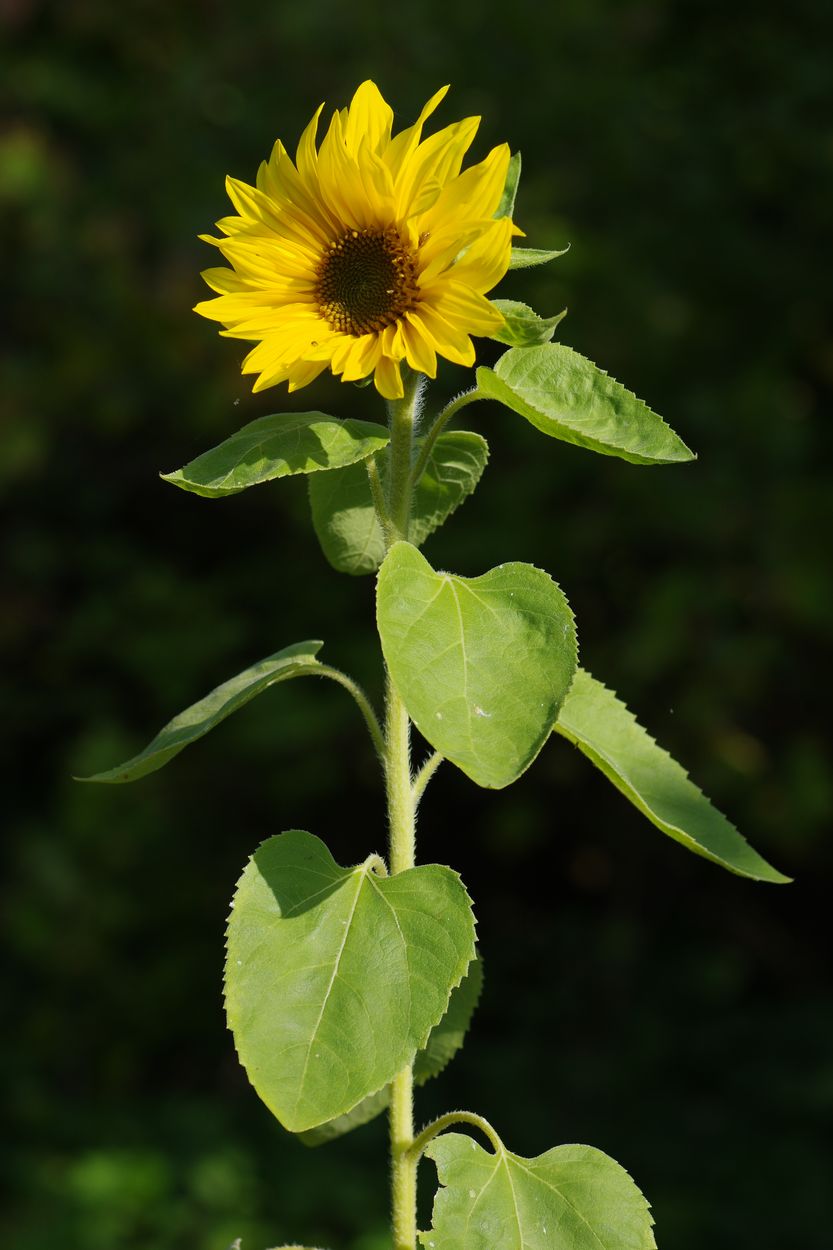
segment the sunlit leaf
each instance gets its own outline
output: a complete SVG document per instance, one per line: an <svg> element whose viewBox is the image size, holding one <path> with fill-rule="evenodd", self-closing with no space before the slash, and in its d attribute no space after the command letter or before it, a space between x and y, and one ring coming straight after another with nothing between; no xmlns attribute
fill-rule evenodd
<svg viewBox="0 0 833 1250"><path fill-rule="evenodd" d="M172 719L140 753L115 767L77 780L113 784L137 780L161 768L187 746L202 737L227 717L271 686L297 676L313 673L317 665L316 656L323 644L319 641L305 641L288 647L257 663L217 687L206 696Z"/></svg>
<svg viewBox="0 0 833 1250"><path fill-rule="evenodd" d="M554 730L575 744L656 827L694 852L742 876L779 884L790 880L769 865L691 781L683 768L643 729L622 701L587 671L579 668L555 723Z"/></svg>
<svg viewBox="0 0 833 1250"><path fill-rule="evenodd" d="M430 1032L446 1012L451 992L462 979L474 954L474 922L469 899L457 873L437 865L422 865L390 877L381 875L377 856L354 868L340 868L322 841L298 829L268 839L251 858L238 885L229 922L226 969L226 1008L240 1059L255 1090L285 1128L297 1133L336 1118L387 1084L426 1045Z"/></svg>
<svg viewBox="0 0 833 1250"><path fill-rule="evenodd" d="M452 992L446 1012L439 1024L432 1029L426 1047L417 1053L414 1063L414 1081L420 1086L442 1071L461 1047L479 998L482 985L482 962L476 956L462 981ZM389 1102L389 1087L385 1087L362 1101L348 1113L318 1127L300 1134L301 1139L307 1146L317 1146L335 1139L370 1121L387 1109Z"/></svg>
<svg viewBox="0 0 833 1250"><path fill-rule="evenodd" d="M530 1160L501 1149L489 1153L467 1135L449 1132L433 1140L424 1152L436 1162L441 1187L435 1197L432 1228L420 1237L424 1250L566 1250L656 1250L649 1205L625 1169L599 1150L583 1145L562 1145Z"/></svg>
<svg viewBox="0 0 833 1250"><path fill-rule="evenodd" d="M163 479L185 490L210 498L226 497L258 484L291 475L317 473L323 470L334 470L367 458L388 443L390 434L384 427L364 421L337 419L318 412L267 415L253 421L216 447L204 453L174 472L161 475Z"/></svg>
<svg viewBox="0 0 833 1250"><path fill-rule="evenodd" d="M544 434L598 452L639 464L669 463L692 460L694 456L665 422L627 389L578 353L561 343L550 343L542 346L512 349L502 356L493 370L483 367L477 370L478 391L485 397L494 399L521 415Z"/></svg>
<svg viewBox="0 0 833 1250"><path fill-rule="evenodd" d="M528 767L546 740L576 668L576 643L572 613L560 589L546 573L524 563L507 563L473 579L436 571L412 545L398 542L391 548L380 571L377 592L377 621L386 663L414 723L429 743L480 785L498 789L511 783Z"/></svg>

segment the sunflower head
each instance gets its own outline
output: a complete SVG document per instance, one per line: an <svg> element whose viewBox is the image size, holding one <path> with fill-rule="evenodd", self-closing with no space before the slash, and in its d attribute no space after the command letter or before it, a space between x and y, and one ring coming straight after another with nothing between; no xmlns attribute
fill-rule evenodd
<svg viewBox="0 0 833 1250"><path fill-rule="evenodd" d="M359 87L348 108L335 112L319 148L316 142L321 105L303 133L293 162L280 140L259 170L255 188L229 177L226 188L237 214L217 222L222 237L202 236L218 248L231 267L210 268L202 275L217 296L197 305L196 311L223 324L225 335L256 343L243 363L243 372L256 374L255 392L286 380L291 391L306 385L327 368L347 382L371 378L384 398L402 398L401 363L434 378L438 355L470 367L476 358L470 335L492 333L504 319L484 295L502 278L509 265L512 235L520 233L508 217L496 218L511 155L506 144L495 147L481 163L460 171L481 119L467 117L423 139L423 126L448 91L444 87L427 102L413 126L392 135L393 112L370 80Z"/></svg>

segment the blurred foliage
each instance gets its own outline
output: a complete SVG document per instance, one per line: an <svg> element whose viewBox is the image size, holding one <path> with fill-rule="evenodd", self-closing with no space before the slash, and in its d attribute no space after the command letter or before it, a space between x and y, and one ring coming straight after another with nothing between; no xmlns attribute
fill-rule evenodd
<svg viewBox="0 0 833 1250"><path fill-rule="evenodd" d="M373 394L327 380L289 399L279 390L252 399L238 373L240 350L190 314L209 255L195 237L226 211L222 175L250 178L278 133L291 144L320 98L340 104L371 74L408 122L436 85L454 83L443 118L483 112L478 152L505 138L525 152L517 216L532 246L573 246L548 269L510 275L500 292L550 314L571 306L559 334L642 395L701 455L694 467L644 470L547 442L508 412L472 410L493 451L480 491L427 548L432 562L471 576L504 559L528 559L556 575L577 611L585 663L621 694L767 857L798 880L783 890L737 881L661 838L561 742L553 742L518 787L493 795L441 770L423 807L421 858L452 861L476 897L486 968L484 1003L464 1054L420 1099L420 1115L463 1103L491 1117L514 1149L529 1156L558 1141L590 1141L624 1161L653 1200L661 1243L682 1250L820 1250L827 1243L833 1072L827 935L833 777L828 750L831 312L828 254L833 190L829 7L818 0L725 6L712 0L569 0L549 6L488 0L310 3L2 0L0 182L8 327L2 342L2 611L7 939L14 952L2 1060L10 1085L13 1196L0 1213L4 1242L18 1250L222 1250L239 1234L247 1250L296 1239L344 1250L382 1250L387 1206L382 1125L312 1154L282 1134L245 1084L223 1024L220 990L224 913L244 859L264 835L299 824L329 839L337 859L358 859L384 842L382 797L359 717L340 690L290 684L257 701L163 772L130 789L99 791L70 781L139 748L171 714L250 662L300 637L330 638L324 656L380 690L371 638L372 582L331 575L313 541L302 484L290 481L215 503L174 492L157 478L262 412L313 407L374 418ZM449 368L435 392L450 395L462 376Z"/></svg>

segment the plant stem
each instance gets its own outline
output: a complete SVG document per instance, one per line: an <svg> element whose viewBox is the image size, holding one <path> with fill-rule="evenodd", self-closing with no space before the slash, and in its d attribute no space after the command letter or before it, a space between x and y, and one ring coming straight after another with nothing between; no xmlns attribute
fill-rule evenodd
<svg viewBox="0 0 833 1250"><path fill-rule="evenodd" d="M488 1138L496 1153L501 1153L505 1149L501 1140L493 1128L485 1118L475 1113L463 1111L454 1111L443 1115L431 1123L415 1138L410 1149L410 1155L416 1165L428 1144L437 1136L455 1124L462 1123L476 1127Z"/></svg>
<svg viewBox="0 0 833 1250"><path fill-rule="evenodd" d="M316 675L329 678L342 686L352 695L364 718L375 748L384 765L386 757L386 748L385 739L376 714L365 693L355 681L339 670L331 666L322 664L317 664L310 670Z"/></svg>
<svg viewBox="0 0 833 1250"><path fill-rule="evenodd" d="M482 397L476 387L468 391L464 392L448 403L439 413L425 438L417 461L413 469L411 486L415 487L419 482L425 470L437 439L450 419L464 407Z"/></svg>
<svg viewBox="0 0 833 1250"><path fill-rule="evenodd" d="M386 673L385 765L389 824L389 859L391 875L413 868L415 861L415 811L410 760L410 721L403 702L390 676ZM394 1077L390 1092L390 1126L392 1193L392 1230L395 1250L416 1250L416 1162L410 1154L414 1139L413 1108L413 1068L409 1065ZM408 537L412 493L411 466L416 408L423 378L410 374L405 380L405 394L402 400L389 402L391 438L389 456L386 545Z"/></svg>

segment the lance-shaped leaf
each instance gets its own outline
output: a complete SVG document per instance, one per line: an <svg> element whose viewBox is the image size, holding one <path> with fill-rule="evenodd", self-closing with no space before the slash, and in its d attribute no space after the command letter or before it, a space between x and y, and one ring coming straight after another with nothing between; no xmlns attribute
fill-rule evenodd
<svg viewBox="0 0 833 1250"><path fill-rule="evenodd" d="M524 303L510 300L494 299L492 303L504 316L504 325L488 337L513 347L527 347L543 344L552 340L556 328L566 315L566 309L551 318L542 318Z"/></svg>
<svg viewBox="0 0 833 1250"><path fill-rule="evenodd" d="M259 662L217 687L202 699L172 719L140 753L118 766L77 780L110 784L135 781L161 768L188 745L204 736L220 722L272 685L297 676L314 673L318 665L315 657L323 644L319 641L305 641L288 647Z"/></svg>
<svg viewBox="0 0 833 1250"><path fill-rule="evenodd" d="M355 575L375 572L385 556L384 534L376 516L365 465L359 464L310 479L309 490L313 524L325 555L331 565L339 571ZM410 532L413 543L418 546L446 520L475 489L488 460L488 444L479 434L463 431L450 431L440 435L436 441L421 479L414 492ZM386 458L380 458L379 469L384 484L387 479Z"/></svg>
<svg viewBox="0 0 833 1250"><path fill-rule="evenodd" d="M300 1132L336 1118L385 1085L425 1046L431 1030L444 1016L452 989L460 982L474 954L474 920L469 899L458 875L445 867L425 864L390 877L378 876L378 856L355 868L340 868L322 841L297 829L268 839L252 857L239 882L229 923L226 969L226 1008L239 1056L257 1093L287 1130Z"/></svg>
<svg viewBox="0 0 833 1250"><path fill-rule="evenodd" d="M442 1071L462 1046L482 988L482 963L476 956L462 981L452 992L447 1010L442 1020L431 1032L426 1047L416 1054L413 1069L415 1084L422 1085ZM325 1124L300 1134L300 1139L311 1148L333 1140L372 1120L388 1107L390 1099L390 1087L386 1087L365 1099L349 1112Z"/></svg>
<svg viewBox="0 0 833 1250"><path fill-rule="evenodd" d="M163 479L185 490L209 498L220 498L235 494L251 486L290 475L316 473L322 470L334 470L365 459L386 445L389 440L388 430L376 424L357 420L340 420L318 412L266 415L248 424L231 437L174 472L161 475Z"/></svg>
<svg viewBox="0 0 833 1250"><path fill-rule="evenodd" d="M567 1250L656 1250L649 1204L626 1171L602 1151L583 1145L563 1145L529 1160L500 1148L491 1154L465 1134L449 1133L434 1139L424 1152L436 1162L441 1187L435 1198L432 1229L420 1237L425 1250Z"/></svg>
<svg viewBox="0 0 833 1250"><path fill-rule="evenodd" d="M508 270L522 269L539 266L564 255L569 249L569 244L566 248L555 250L536 249L519 247L512 247Z"/></svg>
<svg viewBox="0 0 833 1250"><path fill-rule="evenodd" d="M409 714L427 741L479 785L500 789L515 780L535 758L550 730L576 669L576 643L573 616L562 592L546 573L525 563L507 563L471 579L436 571L412 545L401 542L393 545L380 571L377 592L377 620L385 661Z"/></svg>
<svg viewBox="0 0 833 1250"><path fill-rule="evenodd" d="M478 391L484 396L496 400L521 415L544 434L604 454L615 456L636 464L670 463L690 460L695 457L665 422L629 391L590 361L563 344L547 344L542 346L511 349L500 358L494 370L483 367L477 370Z"/></svg>
<svg viewBox="0 0 833 1250"><path fill-rule="evenodd" d="M555 723L554 730L576 745L656 827L691 850L739 875L778 884L790 880L771 867L692 782L683 768L651 738L620 699L585 670L579 669Z"/></svg>

